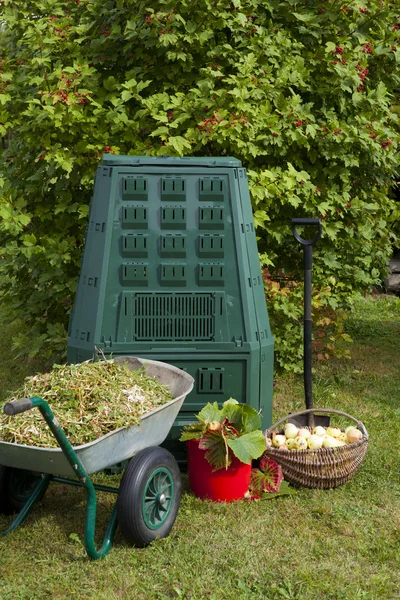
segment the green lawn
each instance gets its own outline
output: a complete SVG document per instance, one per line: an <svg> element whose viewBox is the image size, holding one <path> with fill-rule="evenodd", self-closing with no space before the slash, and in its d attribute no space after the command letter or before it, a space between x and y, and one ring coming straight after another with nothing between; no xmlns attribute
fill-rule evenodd
<svg viewBox="0 0 400 600"><path fill-rule="evenodd" d="M71 598L121 599L252 600L308 599L313 600L393 600L400 597L400 550L399 546L400 506L399 451L400 426L400 298L370 297L357 303L355 312L346 322L353 339L352 358L319 365L314 376L315 405L342 410L362 420L371 436L365 460L355 478L344 486L329 491L301 489L293 496L264 501L217 504L200 501L191 495L184 475L185 491L175 525L169 537L158 541L146 549L130 548L117 532L113 548L104 560L89 561L82 545L85 506L82 489L53 484L26 522L11 535L0 539L0 600ZM278 418L303 407L302 379L296 376L278 377L274 393L274 418ZM40 367L38 363L10 360L6 346L0 369L3 397L20 383L22 378ZM102 536L113 498L100 494L98 521L99 541ZM0 526L3 530L11 520L0 515ZM10 332L3 332L3 340L8 340Z"/></svg>

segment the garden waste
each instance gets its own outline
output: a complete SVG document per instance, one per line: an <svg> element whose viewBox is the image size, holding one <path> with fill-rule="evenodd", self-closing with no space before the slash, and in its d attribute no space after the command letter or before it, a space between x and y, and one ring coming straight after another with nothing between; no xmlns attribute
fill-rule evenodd
<svg viewBox="0 0 400 600"><path fill-rule="evenodd" d="M50 372L26 378L24 385L7 400L12 401L25 397L41 397L48 402L70 442L74 446L86 444L118 428L138 425L141 417L170 401L173 397L168 388L146 374L144 369L133 371L126 366L116 363L112 360L101 360L72 365L54 365ZM28 411L15 418L0 414L0 441L44 447L57 447L57 442L38 411Z"/></svg>

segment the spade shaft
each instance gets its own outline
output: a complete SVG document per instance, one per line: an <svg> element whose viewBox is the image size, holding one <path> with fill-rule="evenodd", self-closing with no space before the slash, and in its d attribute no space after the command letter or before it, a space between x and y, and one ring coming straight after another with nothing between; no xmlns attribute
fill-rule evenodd
<svg viewBox="0 0 400 600"><path fill-rule="evenodd" d="M303 350L304 372L304 384L306 409L313 408L312 391L312 318L311 314L312 296L312 245L303 245L304 257L304 329Z"/></svg>
<svg viewBox="0 0 400 600"><path fill-rule="evenodd" d="M303 346L304 388L306 409L313 409L312 386L312 248L313 244L317 242L320 237L322 232L322 228L320 219L310 218L294 218L292 221L292 229L295 239L303 246L304 266L304 335ZM310 239L305 239L300 236L296 229L296 224L303 227L317 225L318 231L314 238ZM309 426L314 426L314 416L311 412L307 419Z"/></svg>

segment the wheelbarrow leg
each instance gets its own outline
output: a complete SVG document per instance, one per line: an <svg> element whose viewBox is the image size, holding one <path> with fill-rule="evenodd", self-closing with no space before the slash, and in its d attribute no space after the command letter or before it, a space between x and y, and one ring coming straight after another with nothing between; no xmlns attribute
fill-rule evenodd
<svg viewBox="0 0 400 600"><path fill-rule="evenodd" d="M32 493L21 510L17 515L15 519L9 527L9 528L2 532L0 536L5 536L9 534L22 524L29 515L33 507L42 494L46 489L52 477L51 475L43 475L34 489Z"/></svg>
<svg viewBox="0 0 400 600"><path fill-rule="evenodd" d="M88 480L89 486L84 485L86 491L87 503L85 529L85 548L87 553L90 558L95 559L103 558L109 551L112 545L117 525L117 505L115 504L104 535L103 541L99 549L97 551L94 540L96 517L96 506L97 504L96 493L91 480Z"/></svg>
<svg viewBox="0 0 400 600"><path fill-rule="evenodd" d="M94 541L97 503L96 490L82 463L78 457L47 402L39 397L33 397L29 399L27 398L7 403L4 408L4 412L9 415L20 413L35 407L39 408L42 415L57 441L82 486L85 488L87 503L85 527L85 548L87 553L90 558L95 559L103 558L109 551L111 547L117 524L117 510L115 505L106 530L104 538L99 550L97 550ZM29 511L33 503L26 508L25 516ZM35 500L39 496L39 491L35 496ZM34 489L34 493L38 490Z"/></svg>
<svg viewBox="0 0 400 600"><path fill-rule="evenodd" d="M85 548L87 553L90 558L95 559L104 558L111 548L117 524L117 513L115 505L107 527L103 542L97 551L94 540L97 506L97 500L96 491L92 482L83 465L60 426L47 402L40 398L32 398L32 400L39 409L42 414L70 464L80 482L85 489L87 502L85 526Z"/></svg>

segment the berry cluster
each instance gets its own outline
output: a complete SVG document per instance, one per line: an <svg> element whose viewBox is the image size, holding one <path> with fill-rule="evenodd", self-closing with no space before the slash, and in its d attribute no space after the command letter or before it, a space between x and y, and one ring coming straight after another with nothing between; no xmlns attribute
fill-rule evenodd
<svg viewBox="0 0 400 600"><path fill-rule="evenodd" d="M219 124L223 119L220 116L218 111L215 111L212 117L208 119L203 119L200 124L197 125L198 130L202 132L205 131L206 133L210 133L214 127L214 126Z"/></svg>
<svg viewBox="0 0 400 600"><path fill-rule="evenodd" d="M90 92L83 93L74 91L73 92L63 89L59 89L51 92L42 91L38 93L43 97L49 97L53 98L53 104L59 102L64 103L70 105L75 103L80 105L84 105L89 103L88 97L90 94Z"/></svg>
<svg viewBox="0 0 400 600"><path fill-rule="evenodd" d="M357 73L361 81L361 84L357 87L357 91L360 92L364 90L366 88L363 84L369 73L369 69L368 68L364 68L359 64L361 63L357 63L356 67Z"/></svg>
<svg viewBox="0 0 400 600"><path fill-rule="evenodd" d="M369 73L369 72L368 68L363 69L359 62L356 66L356 68L358 71L358 75L362 82L364 82L367 77Z"/></svg>
<svg viewBox="0 0 400 600"><path fill-rule="evenodd" d="M165 19L168 26L176 9L172 8L168 13L157 12L153 14L145 16L145 20L146 24L150 27L152 27L154 21L162 22ZM160 35L166 34L166 30L161 30Z"/></svg>
<svg viewBox="0 0 400 600"><path fill-rule="evenodd" d="M363 47L361 50L361 52L368 54L372 54L373 51L372 42L367 42Z"/></svg>

